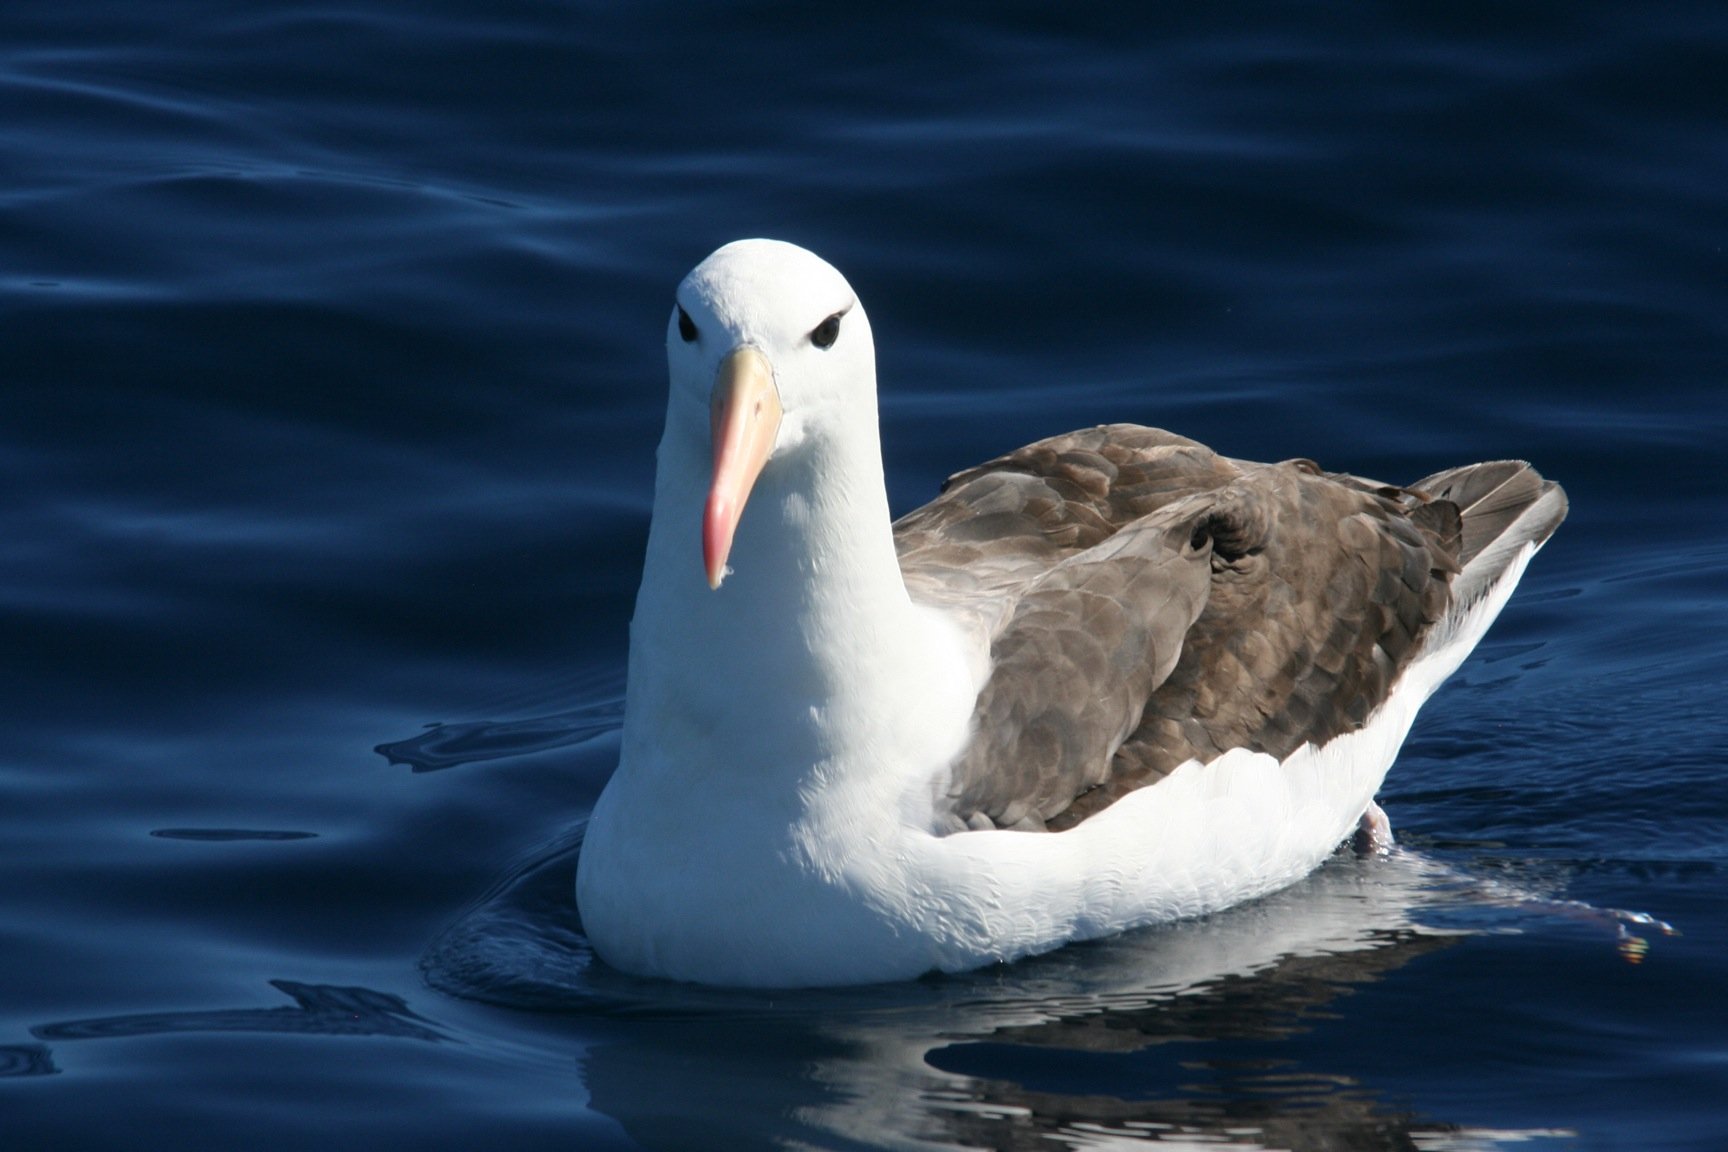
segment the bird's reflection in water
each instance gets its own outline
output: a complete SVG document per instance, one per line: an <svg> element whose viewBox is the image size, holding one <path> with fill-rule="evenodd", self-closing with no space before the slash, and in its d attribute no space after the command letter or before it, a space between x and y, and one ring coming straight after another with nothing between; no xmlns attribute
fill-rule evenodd
<svg viewBox="0 0 1728 1152"><path fill-rule="evenodd" d="M1240 1149L1479 1149L1556 1133L1474 1131L1415 1114L1357 1075L1310 1064L1292 1039L1341 1014L1354 989L1460 938L1457 931L1426 927L1418 913L1457 896L1457 876L1410 852L1363 860L1342 855L1295 888L1220 915L1066 949L1001 969L890 986L790 993L727 992L629 979L598 966L570 925L572 848L530 865L428 953L427 976L445 990L490 1002L577 1013L600 1029L581 1066L591 1102L647 1147L783 1146L1040 1149L1147 1142Z"/></svg>
<svg viewBox="0 0 1728 1152"><path fill-rule="evenodd" d="M1361 1071L1317 1066L1312 1054L1337 1048L1300 1042L1307 1031L1349 1017L1352 993L1414 959L1457 943L1463 932L1435 927L1471 886L1414 852L1360 860L1342 855L1293 888L1219 915L1082 945L994 970L865 988L795 992L732 992L629 978L595 963L576 922L571 883L580 845L573 840L524 865L431 948L422 964L431 985L466 999L531 1011L533 1042L518 1032L506 1041L429 1019L397 996L365 989L274 981L295 1003L275 1007L169 1012L56 1022L32 1029L37 1041L61 1042L172 1033L271 1032L455 1042L481 1056L555 1065L580 1050L579 1074L591 1108L618 1121L635 1141L650 1149L777 1146L836 1148L1103 1148L1142 1143L1222 1149L1477 1151L1569 1132L1472 1130L1417 1114ZM13 1076L56 1072L48 1047L14 1047Z"/></svg>
<svg viewBox="0 0 1728 1152"><path fill-rule="evenodd" d="M1004 1029L987 1037L950 1044L927 1053L926 1062L948 1076L931 1106L950 1105L943 1141L968 1147L1007 1148L1100 1144L1109 1139L1165 1140L1206 1135L1208 1147L1281 1148L1413 1148L1416 1133L1436 1134L1450 1130L1388 1107L1371 1088L1349 1074L1312 1068L1295 1055L1282 1055L1280 1042L1337 1013L1336 1001L1356 985L1448 943L1447 938L1410 933L1382 935L1372 949L1335 955L1294 956L1254 974L1234 974L1156 1004Z"/></svg>

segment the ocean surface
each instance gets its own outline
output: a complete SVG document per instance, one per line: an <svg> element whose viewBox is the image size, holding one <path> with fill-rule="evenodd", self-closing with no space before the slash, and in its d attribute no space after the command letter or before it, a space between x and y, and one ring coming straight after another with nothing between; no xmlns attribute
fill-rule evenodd
<svg viewBox="0 0 1728 1152"><path fill-rule="evenodd" d="M0 14L0 1148L634 1149L733 1148L1722 1149L1728 1140L1728 7L1711 3L1044 5L100 0L8 0ZM647 528L672 287L712 247L751 234L796 240L837 264L868 303L878 341L888 482L897 513L928 499L946 474L1043 435L1105 420L1164 425L1243 458L1294 457L1397 482L1479 458L1525 457L1569 489L1573 510L1478 653L1424 711L1381 796L1404 847L1385 861L1337 857L1305 883L1253 906L974 974L834 993L730 994L631 979L599 966L580 937L569 886L583 821L616 760L628 622Z"/></svg>

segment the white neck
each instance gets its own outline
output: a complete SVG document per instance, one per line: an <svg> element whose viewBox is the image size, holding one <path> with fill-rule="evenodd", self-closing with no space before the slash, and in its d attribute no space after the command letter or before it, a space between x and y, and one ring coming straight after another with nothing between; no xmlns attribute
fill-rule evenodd
<svg viewBox="0 0 1728 1152"><path fill-rule="evenodd" d="M811 431L792 451L770 462L749 498L732 552L735 571L718 590L709 590L702 569L699 531L709 469L705 410L673 403L660 449L655 509L631 639L623 767L676 775L719 772L760 785L810 783L830 773L858 744L888 742L925 696L950 694L954 660L940 657L953 641L930 615L910 604L893 545L874 411L845 424L844 436ZM840 771L859 771L857 763L840 763Z"/></svg>

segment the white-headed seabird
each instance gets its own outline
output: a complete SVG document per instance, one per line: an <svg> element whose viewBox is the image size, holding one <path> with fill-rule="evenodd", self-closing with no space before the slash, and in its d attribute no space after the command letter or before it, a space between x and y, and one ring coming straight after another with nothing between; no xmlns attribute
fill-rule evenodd
<svg viewBox="0 0 1728 1152"><path fill-rule="evenodd" d="M1053 436L953 476L935 501L891 523L884 483L871 326L848 281L819 257L788 243L748 239L719 248L681 283L667 333L670 391L644 572L633 620L621 760L590 818L576 880L583 927L601 958L628 972L724 985L799 986L884 981L976 967L1147 924L1208 913L1291 884L1380 814L1372 801L1420 706L1478 642L1567 508L1563 491L1520 461L1465 465L1399 488L1323 471L1307 459L1266 465L1229 459L1168 431L1118 424Z"/></svg>

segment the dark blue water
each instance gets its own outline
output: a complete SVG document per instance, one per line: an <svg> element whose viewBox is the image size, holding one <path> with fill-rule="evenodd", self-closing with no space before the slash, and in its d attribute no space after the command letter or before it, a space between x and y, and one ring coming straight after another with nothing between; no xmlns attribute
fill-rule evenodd
<svg viewBox="0 0 1728 1152"><path fill-rule="evenodd" d="M1728 1078L1728 212L1728 11L1716 4L1245 5L1131 15L1127 6L884 7L701 4L21 2L0 6L0 1139L6 1148L1116 1147L1135 1142L1285 1149L1718 1149ZM803 242L841 267L868 302L879 342L889 480L896 509L915 507L947 472L1041 435L1104 419L1163 424L1246 458L1296 457L1398 481L1468 460L1520 455L1567 485L1574 510L1477 656L1425 712L1382 797L1408 851L1386 862L1341 860L1263 905L975 975L842 993L731 996L636 982L594 967L574 929L568 883L579 826L614 762L625 645L663 399L662 329L673 284L719 242L759 233ZM1614 924L1604 908L1647 911L1682 933Z"/></svg>

